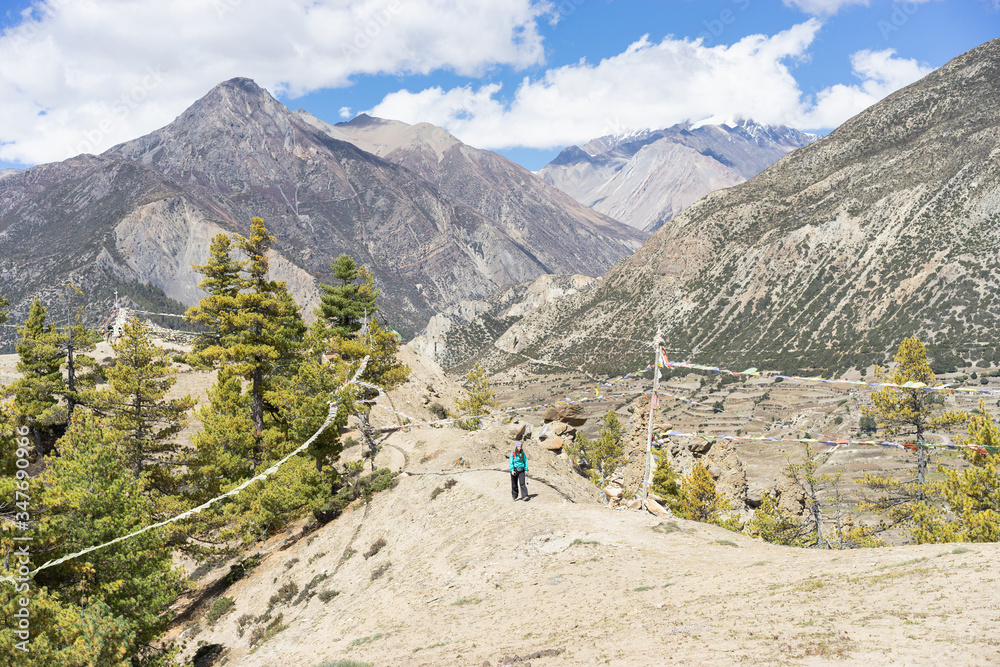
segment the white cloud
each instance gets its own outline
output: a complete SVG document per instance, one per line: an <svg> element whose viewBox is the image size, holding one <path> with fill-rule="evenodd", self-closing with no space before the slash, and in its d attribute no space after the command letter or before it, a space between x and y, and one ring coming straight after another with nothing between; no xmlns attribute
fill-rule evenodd
<svg viewBox="0 0 1000 667"><path fill-rule="evenodd" d="M930 73L933 69L914 60L896 58L893 48L879 51L860 51L852 55L851 61L854 74L861 80L860 84L853 85L837 84L816 94L815 105L808 110L800 124L816 128L832 128L899 89L914 82Z"/></svg>
<svg viewBox="0 0 1000 667"><path fill-rule="evenodd" d="M449 89L431 88L417 92L401 91L388 95L371 111L372 115L412 122L424 121L443 126L470 145L495 149L527 147L544 149L582 143L597 136L629 130L664 127L680 122L716 118L750 117L759 122L817 129L832 128L894 90L925 75L929 70L913 61L896 58L892 51L860 52L852 57L855 74L863 81L855 86L838 85L820 92L814 100L805 99L788 67L809 57L807 52L822 24L814 18L773 36L750 36L730 46L703 47L702 43L667 38L656 44L644 37L620 54L593 65L585 62L549 70L540 80L524 79L509 102L501 100L499 84Z"/></svg>
<svg viewBox="0 0 1000 667"><path fill-rule="evenodd" d="M349 119L353 116L351 107L344 106L339 109L339 114L340 118L345 119Z"/></svg>
<svg viewBox="0 0 1000 667"><path fill-rule="evenodd" d="M461 4L448 0L102 0L42 0L23 12L23 20L0 36L0 160L30 163L63 159L79 152L97 152L166 124L218 82L237 76L249 76L269 90L297 95L317 89L347 85L353 76L368 74L425 74L441 68L472 77L498 64L522 68L543 62L545 52L536 25L552 7L543 0L483 0Z"/></svg>

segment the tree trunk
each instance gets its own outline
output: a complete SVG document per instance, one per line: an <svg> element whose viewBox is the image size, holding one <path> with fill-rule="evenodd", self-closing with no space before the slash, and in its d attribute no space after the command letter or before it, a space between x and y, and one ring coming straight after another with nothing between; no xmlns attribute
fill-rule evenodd
<svg viewBox="0 0 1000 667"><path fill-rule="evenodd" d="M72 331L70 330L67 342L67 374L68 372L67 385L68 390L67 399L67 423L72 423L72 416L76 402L75 401L75 372L72 335Z"/></svg>
<svg viewBox="0 0 1000 667"><path fill-rule="evenodd" d="M263 406L262 389L263 373L259 366L252 371L252 419L254 426L254 442L253 463L255 472L262 459L263 447L263 419L264 413Z"/></svg>
<svg viewBox="0 0 1000 667"><path fill-rule="evenodd" d="M924 437L922 431L918 431L917 436L918 453L917 454L917 481L919 488L918 493L920 500L925 500L924 486L926 482L927 472L929 461L929 456L928 451L924 446Z"/></svg>

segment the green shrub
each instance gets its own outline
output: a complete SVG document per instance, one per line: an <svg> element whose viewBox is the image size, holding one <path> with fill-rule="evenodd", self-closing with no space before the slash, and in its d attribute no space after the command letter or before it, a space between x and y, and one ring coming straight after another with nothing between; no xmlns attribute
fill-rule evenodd
<svg viewBox="0 0 1000 667"><path fill-rule="evenodd" d="M292 605L296 605L316 595L315 587L329 576L327 573L321 573L314 576L309 583L305 585Z"/></svg>
<svg viewBox="0 0 1000 667"><path fill-rule="evenodd" d="M231 597L220 597L215 600L205 617L210 626L212 625L223 616L235 607L235 600Z"/></svg>

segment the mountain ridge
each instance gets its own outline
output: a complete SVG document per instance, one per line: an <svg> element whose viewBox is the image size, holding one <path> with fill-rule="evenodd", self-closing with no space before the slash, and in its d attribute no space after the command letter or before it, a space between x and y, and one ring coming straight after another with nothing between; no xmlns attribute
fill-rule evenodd
<svg viewBox="0 0 1000 667"><path fill-rule="evenodd" d="M263 217L289 267L284 275L308 314L316 298L315 277L329 280L329 263L343 252L369 267L382 291L382 310L406 337L418 331L433 314L462 299L482 297L504 285L520 283L547 273L600 273L640 245L644 235L580 207L567 209L557 217L542 214L559 206L560 193L512 221L501 217L503 200L484 207L447 193L418 173L328 135L302 120L249 79L238 78L219 84L163 128L113 147L100 156L84 156L19 172L0 180L0 273L15 316L24 315L32 297L42 294L53 309L62 308L53 295L70 278L107 308L115 289L138 294L148 282L178 309L196 302L198 277L188 267L207 258L204 234L246 231L251 216ZM67 248L69 262L50 257L29 268L19 255L40 259L46 246ZM488 191L481 174L470 173L463 177L471 192ZM522 169L523 191L538 192L538 179ZM82 228L88 230L82 243L72 242ZM98 210L82 204L104 201ZM127 253L141 251L130 263Z"/></svg>
<svg viewBox="0 0 1000 667"><path fill-rule="evenodd" d="M752 366L820 374L885 363L903 338L916 335L928 343L936 370L945 371L960 365L1000 363L994 345L984 345L1000 323L1000 290L991 278L1000 241L1000 40L993 40L963 55L849 120L824 139L792 152L750 181L707 195L654 234L640 250L611 269L595 287L538 310L530 322L520 321L496 340L495 346L576 366L582 362L603 364L608 372L630 370L648 355L611 341L650 340L661 326L668 346L695 361L734 368ZM496 366L512 362L494 347L480 359Z"/></svg>
<svg viewBox="0 0 1000 667"><path fill-rule="evenodd" d="M765 169L789 151L809 144L819 137L788 128L763 125L744 119L729 125L718 125L683 123L659 130L645 130L596 138L579 147L570 146L537 173L585 205L645 231L654 231L707 193L745 181Z"/></svg>

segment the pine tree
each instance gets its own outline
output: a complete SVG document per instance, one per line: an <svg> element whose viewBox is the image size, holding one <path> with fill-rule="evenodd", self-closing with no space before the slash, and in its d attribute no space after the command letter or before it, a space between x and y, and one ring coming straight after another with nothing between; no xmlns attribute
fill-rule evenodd
<svg viewBox="0 0 1000 667"><path fill-rule="evenodd" d="M7 308L9 305L9 301L0 294L0 325L4 324L8 318L8 313Z"/></svg>
<svg viewBox="0 0 1000 667"><path fill-rule="evenodd" d="M81 305L74 309L73 321L65 326L58 334L58 341L66 356L62 365L66 372L66 386L67 422L71 421L76 404L88 401L88 396L100 381L100 369L96 360L85 353L94 351L101 338L97 332L84 325L85 308ZM69 302L81 299L85 294L75 284L67 283L62 300Z"/></svg>
<svg viewBox="0 0 1000 667"><path fill-rule="evenodd" d="M120 338L112 344L116 357L115 364L106 371L108 387L95 395L95 408L110 416L110 424L128 436L126 447L126 463L135 478L149 477L149 488L163 495L174 493L174 470L180 463L173 459L179 446L173 438L186 424L186 413L196 402L189 396L179 399L165 399L167 394L176 382L176 370L171 365L167 353L150 340L148 327L137 319L133 319L125 324Z"/></svg>
<svg viewBox="0 0 1000 667"><path fill-rule="evenodd" d="M242 287L241 272L245 263L232 258L232 240L227 234L217 234L211 241L209 258L204 265L191 265L195 271L205 276L198 287L207 293L196 306L189 308L185 314L185 321L202 325L207 330L196 338L193 351L189 356L191 363L200 366L211 366L218 362L218 356L224 349L218 344L224 334L231 332L233 326L231 320L236 308L235 300Z"/></svg>
<svg viewBox="0 0 1000 667"><path fill-rule="evenodd" d="M827 474L819 475L818 471L822 463L810 443L806 443L802 464L796 464L788 460L787 467L787 474L800 488L806 495L806 505L814 536L808 542L808 546L824 547L822 503L819 498L820 493L829 487L839 482L840 472L835 477Z"/></svg>
<svg viewBox="0 0 1000 667"><path fill-rule="evenodd" d="M485 371L477 364L466 376L466 395L456 400L456 406L466 418L460 422L460 426L467 430L478 430L481 426L481 419L490 409L499 407L494 391L491 387L489 377Z"/></svg>
<svg viewBox="0 0 1000 667"><path fill-rule="evenodd" d="M713 524L732 530L739 530L738 517L732 514L733 508L729 499L717 492L715 483L707 468L699 461L694 467L689 475L682 480L683 497L679 514L683 518Z"/></svg>
<svg viewBox="0 0 1000 667"><path fill-rule="evenodd" d="M152 522L155 508L142 479L135 479L129 466L128 435L85 410L81 410L59 443L60 456L50 458L40 480L45 490L38 502L46 508L37 524L33 551L51 560L125 535ZM85 608L99 601L107 606L112 616L122 619L133 636L125 646L129 656L143 656L154 639L161 635L170 622L169 608L183 588L181 574L173 565L171 549L157 532L151 531L38 572L35 578L35 586L57 593L62 601ZM144 655L151 664L169 663L169 656Z"/></svg>
<svg viewBox="0 0 1000 667"><path fill-rule="evenodd" d="M683 495L681 487L681 477L673 468L670 463L668 454L665 447L656 450L657 461L650 487L651 492L664 499L666 506L675 514L680 513Z"/></svg>
<svg viewBox="0 0 1000 667"><path fill-rule="evenodd" d="M212 243L212 256L206 265L194 268L207 276L201 283L210 291L197 307L188 311L189 319L207 326L214 333L202 340L196 351L198 358L222 367L219 373L240 377L249 382L250 408L255 444L252 456L254 470L263 461L265 420L265 393L271 390L277 374L291 375L299 360L299 349L305 330L298 308L288 292L285 283L268 279L269 260L267 255L276 239L269 235L262 219L255 216L251 221L250 237L235 235L230 243L218 236ZM248 258L242 262L234 262L229 255L233 246ZM273 417L277 411L270 409Z"/></svg>
<svg viewBox="0 0 1000 667"><path fill-rule="evenodd" d="M21 338L16 347L19 358L17 369L22 376L7 388L6 393L14 397L14 409L21 421L29 426L38 457L45 455L50 448L46 441L54 439L55 425L65 423L65 410L59 403L59 396L66 391L61 371L63 354L58 345L59 341L57 333L46 323L46 309L37 298L33 301L26 324L18 329Z"/></svg>
<svg viewBox="0 0 1000 667"><path fill-rule="evenodd" d="M763 497L760 505L755 511L753 516L743 529L743 533L752 537L758 537L768 542L789 546L804 546L802 537L805 527L801 520L780 507L777 499L770 494Z"/></svg>
<svg viewBox="0 0 1000 667"><path fill-rule="evenodd" d="M333 333L342 337L347 337L361 329L361 319L366 317L371 320L377 308L376 302L379 291L374 288L373 277L363 266L359 268L353 258L346 254L341 254L331 265L331 273L340 284L330 285L322 284L321 302L316 310L317 316L326 323ZM363 281L359 284L354 281L359 279Z"/></svg>
<svg viewBox="0 0 1000 667"><path fill-rule="evenodd" d="M944 478L931 484L927 501L919 505L915 511L911 533L916 542L1000 542L1000 428L986 413L982 402L979 410L972 415L968 427L968 436L959 438L959 443L966 446L961 453L970 465L962 470L938 467ZM941 504L948 510L942 511Z"/></svg>
<svg viewBox="0 0 1000 667"><path fill-rule="evenodd" d="M966 420L966 414L949 410L935 416L931 394L922 389L934 385L935 379L927 358L926 347L917 338L907 338L900 345L895 357L896 367L892 372L876 367L876 381L902 385L910 382L912 386L904 388L884 387L872 393L873 407L864 409L865 413L871 415L890 435L914 438L917 452L916 474L914 479L903 482L882 476L867 474L862 477L861 484L882 494L880 498L863 503L861 508L887 514L893 523L904 524L911 522L914 512L927 498L927 470L930 460L929 450L925 443L925 431L943 428L962 423Z"/></svg>

